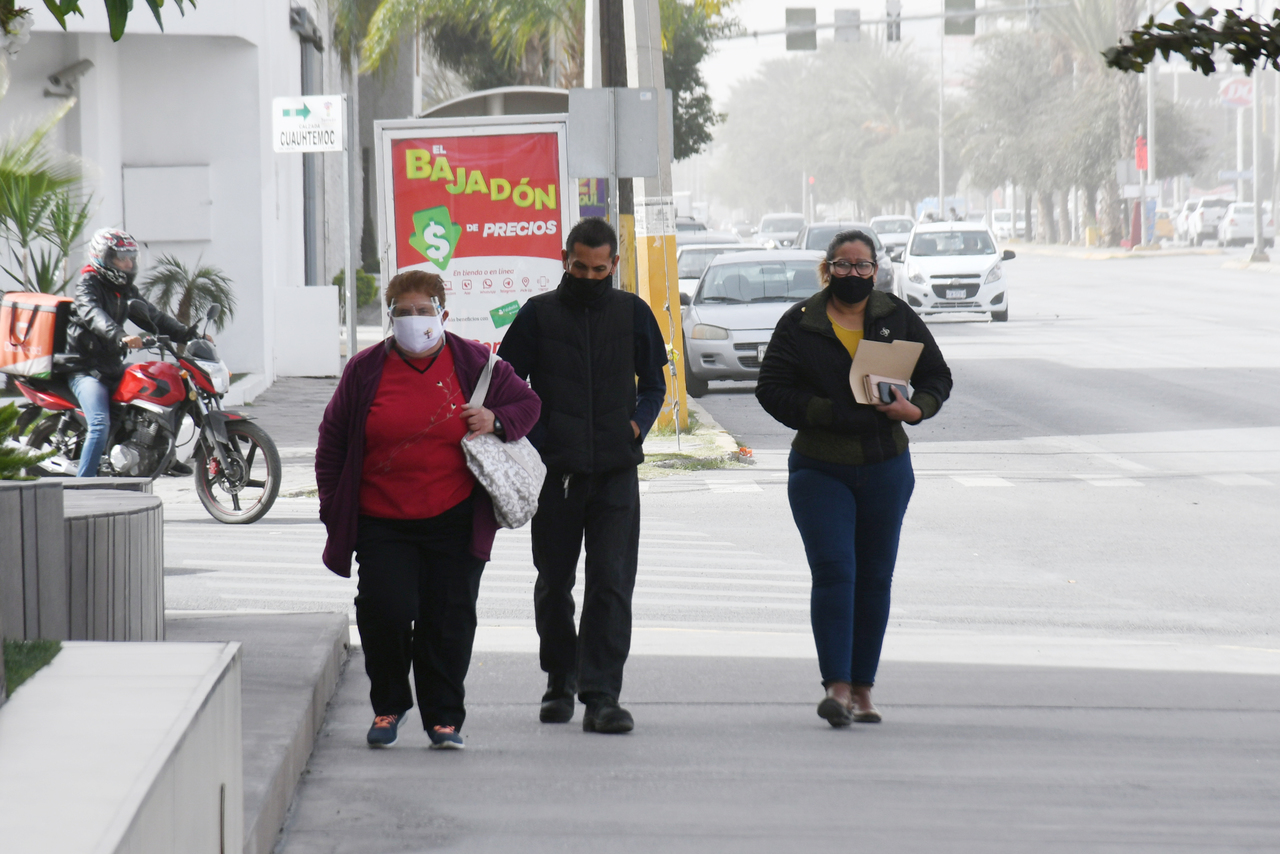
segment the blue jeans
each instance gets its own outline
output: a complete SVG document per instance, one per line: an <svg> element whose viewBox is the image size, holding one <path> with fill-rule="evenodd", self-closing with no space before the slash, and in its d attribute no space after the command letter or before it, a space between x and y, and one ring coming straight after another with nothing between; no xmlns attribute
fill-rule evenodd
<svg viewBox="0 0 1280 854"><path fill-rule="evenodd" d="M109 436L110 426L110 405L111 387L88 374L72 374L67 382L75 395L86 420L88 428L76 477L95 477L98 473L100 460Z"/></svg>
<svg viewBox="0 0 1280 854"><path fill-rule="evenodd" d="M874 683L890 609L890 592L902 521L915 485L909 451L880 463L859 466L825 463L792 451L789 461L788 496L794 518L803 540L812 575L811 622L824 686L840 681L868 687Z"/></svg>

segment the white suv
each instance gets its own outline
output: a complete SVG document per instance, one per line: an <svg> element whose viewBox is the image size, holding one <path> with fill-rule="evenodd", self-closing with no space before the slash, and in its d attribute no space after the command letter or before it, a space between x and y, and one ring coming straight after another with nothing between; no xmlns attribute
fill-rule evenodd
<svg viewBox="0 0 1280 854"><path fill-rule="evenodd" d="M993 321L1008 321L1008 286L1002 262L1014 259L1015 253L1009 250L999 251L992 233L982 224L954 222L917 224L903 259L904 276L900 281L900 289L909 305L922 314L961 312L988 312Z"/></svg>
<svg viewBox="0 0 1280 854"><path fill-rule="evenodd" d="M1232 204L1230 200L1222 198L1203 198L1198 201L1194 210L1189 214L1187 232L1189 242L1195 245L1200 245L1206 240L1216 240L1218 236L1218 227L1227 208Z"/></svg>

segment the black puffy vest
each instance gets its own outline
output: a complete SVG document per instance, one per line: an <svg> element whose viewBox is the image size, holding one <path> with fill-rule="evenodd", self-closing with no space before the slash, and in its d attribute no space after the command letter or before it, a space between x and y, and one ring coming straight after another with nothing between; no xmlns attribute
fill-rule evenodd
<svg viewBox="0 0 1280 854"><path fill-rule="evenodd" d="M538 343L537 368L530 378L531 386L542 402L542 433L539 449L549 470L554 473L598 473L636 465L644 460L640 441L634 438L631 421L637 401L634 330L635 307L639 298L615 288L587 304L569 296L563 284L558 290L531 298L537 305Z"/></svg>

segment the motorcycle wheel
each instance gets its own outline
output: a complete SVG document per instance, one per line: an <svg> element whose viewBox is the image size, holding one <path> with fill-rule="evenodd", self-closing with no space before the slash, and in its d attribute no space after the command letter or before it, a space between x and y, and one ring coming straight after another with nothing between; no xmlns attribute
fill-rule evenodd
<svg viewBox="0 0 1280 854"><path fill-rule="evenodd" d="M75 450L83 447L84 427L77 422L62 443L55 442L55 433L61 419L55 415L49 415L37 422L27 437L26 444L34 451L46 450L59 445L63 448L69 445ZM53 477L74 475L79 465L79 454L69 457L62 454L58 454L53 457L26 470L27 476L42 477ZM63 469L51 468L48 464L55 461L63 463ZM69 474L66 468L71 468Z"/></svg>
<svg viewBox="0 0 1280 854"><path fill-rule="evenodd" d="M262 428L250 421L230 422L226 425L227 436L240 452L242 461L234 461L235 471L224 472L217 457L203 440L198 446L194 460L196 492L203 506L215 520L228 524L250 524L263 517L271 508L278 494L282 475L280 458L274 442Z"/></svg>

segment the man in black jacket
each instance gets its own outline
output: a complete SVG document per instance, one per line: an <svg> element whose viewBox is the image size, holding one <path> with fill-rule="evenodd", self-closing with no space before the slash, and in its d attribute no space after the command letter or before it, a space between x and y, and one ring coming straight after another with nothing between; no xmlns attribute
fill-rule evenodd
<svg viewBox="0 0 1280 854"><path fill-rule="evenodd" d="M125 354L143 345L141 337L128 334L124 327L125 319L131 319L142 328L166 335L183 344L196 337L196 326L187 327L142 300L133 283L137 273L138 245L128 233L114 229L102 229L94 234L89 247L89 260L76 287L68 325L66 371L68 384L79 402L87 423L87 432L76 477L96 477L110 431L110 396L123 374Z"/></svg>
<svg viewBox="0 0 1280 854"><path fill-rule="evenodd" d="M575 691L586 706L583 730L618 734L633 729L633 716L617 704L631 636L631 602L637 568L640 517L637 466L643 459L642 442L661 409L667 388L662 368L668 362L662 333L649 306L636 295L613 288L612 277L619 261L615 231L600 218L581 220L568 234L562 255L566 271L557 290L528 299L507 331L499 353L542 399L542 418L529 436L549 469L532 524L533 559L538 572L534 595L542 670L550 674L539 717L545 723L564 723L573 717ZM572 589L583 540L586 546L584 602L579 630L575 633Z"/></svg>

